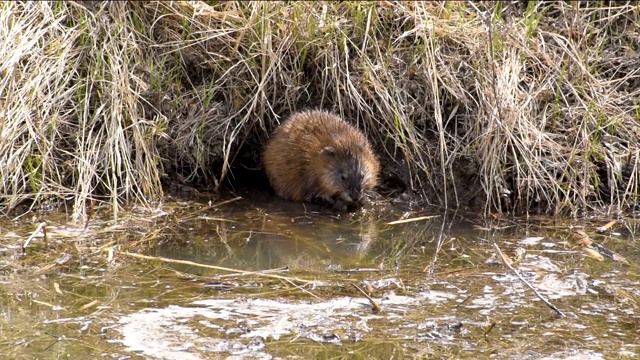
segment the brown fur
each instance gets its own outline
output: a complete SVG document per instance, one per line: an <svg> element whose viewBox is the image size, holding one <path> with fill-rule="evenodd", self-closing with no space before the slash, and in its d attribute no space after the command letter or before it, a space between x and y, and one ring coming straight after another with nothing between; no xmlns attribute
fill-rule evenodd
<svg viewBox="0 0 640 360"><path fill-rule="evenodd" d="M272 135L263 154L263 163L270 182L277 195L283 198L296 201L319 201L332 205L334 209L342 211L361 205L364 193L373 189L377 184L379 164L364 134L333 114L322 111L306 111L292 114Z"/></svg>

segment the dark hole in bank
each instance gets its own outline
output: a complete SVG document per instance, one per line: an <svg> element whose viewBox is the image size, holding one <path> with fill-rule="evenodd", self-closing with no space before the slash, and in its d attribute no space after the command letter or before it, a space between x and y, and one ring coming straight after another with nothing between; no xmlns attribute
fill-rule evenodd
<svg viewBox="0 0 640 360"><path fill-rule="evenodd" d="M234 161L232 162L228 173L222 184L221 188L228 191L236 192L240 195L250 190L255 191L274 193L271 189L265 172L260 159L260 154L262 150L262 145L256 144L242 146L239 150Z"/></svg>

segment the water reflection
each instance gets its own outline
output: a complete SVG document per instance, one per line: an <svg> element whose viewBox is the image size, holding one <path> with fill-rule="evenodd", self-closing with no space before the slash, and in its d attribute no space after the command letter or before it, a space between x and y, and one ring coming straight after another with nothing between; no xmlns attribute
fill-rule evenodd
<svg viewBox="0 0 640 360"><path fill-rule="evenodd" d="M241 201L226 205L223 209L212 208L204 211L198 210L198 216L190 216L188 211L180 226L165 237L155 254L160 256L238 269L256 270L285 267L315 271L344 268L371 267L391 269L398 266L403 254L410 254L419 250L424 254L434 253L438 243L442 244L453 230L452 220L440 215L424 220L395 225L387 225L388 221L396 220L403 215L402 209L389 207L382 209L370 207L351 214L335 214L320 208L283 201L257 203ZM471 224L458 221L454 229L459 236L471 232Z"/></svg>

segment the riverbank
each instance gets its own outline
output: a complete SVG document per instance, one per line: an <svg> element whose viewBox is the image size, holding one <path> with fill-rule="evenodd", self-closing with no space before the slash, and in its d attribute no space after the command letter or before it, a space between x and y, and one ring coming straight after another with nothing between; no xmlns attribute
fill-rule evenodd
<svg viewBox="0 0 640 360"><path fill-rule="evenodd" d="M224 186L255 186L261 172L259 154L270 133L289 113L314 106L334 111L366 132L383 163L381 192L388 197L403 193L438 206L476 208L485 211L568 213L575 215L594 210L622 211L635 208L640 180L638 173L640 98L639 14L637 5L597 6L590 2L569 3L357 2L224 2L211 6L201 2L6 2L1 5L0 21L6 34L2 39L0 98L0 159L2 167L0 207L5 214L21 205L54 206L64 201L77 219L86 216L87 201L99 201L111 205L115 217L123 203L153 201L175 184L212 192Z"/></svg>

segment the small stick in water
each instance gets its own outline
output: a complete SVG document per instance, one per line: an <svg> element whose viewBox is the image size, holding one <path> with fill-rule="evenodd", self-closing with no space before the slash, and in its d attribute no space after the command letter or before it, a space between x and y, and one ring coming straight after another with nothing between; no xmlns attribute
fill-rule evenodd
<svg viewBox="0 0 640 360"><path fill-rule="evenodd" d="M500 256L503 262L521 281L533 291L536 296L555 312L558 316L563 317L565 316L557 307L552 304L545 298L529 283L520 275L518 271L513 268L509 263L500 249L496 243L492 243L497 252Z"/></svg>
<svg viewBox="0 0 640 360"><path fill-rule="evenodd" d="M364 296L369 300L372 306L373 310L374 313L378 313L382 310L379 304L374 300L364 291L358 286L356 284L352 283L353 286Z"/></svg>
<svg viewBox="0 0 640 360"><path fill-rule="evenodd" d="M41 222L38 226L36 230L32 233L22 246L22 250L23 254L26 254L26 248L34 237L42 230L46 228L46 222ZM46 231L46 229L44 233L45 242L47 242Z"/></svg>
<svg viewBox="0 0 640 360"><path fill-rule="evenodd" d="M496 323L497 322L491 322L491 323L483 332L483 336L485 336L486 337L492 330L495 327Z"/></svg>

